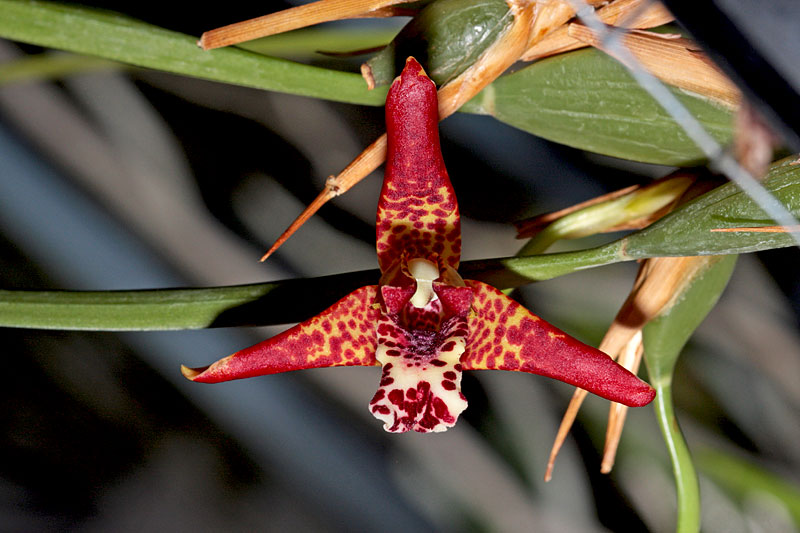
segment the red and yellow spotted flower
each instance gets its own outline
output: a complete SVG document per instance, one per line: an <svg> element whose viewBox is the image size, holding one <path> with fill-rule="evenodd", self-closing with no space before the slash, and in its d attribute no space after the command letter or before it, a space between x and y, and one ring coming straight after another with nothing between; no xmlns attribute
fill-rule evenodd
<svg viewBox="0 0 800 533"><path fill-rule="evenodd" d="M460 390L462 371L491 369L522 371L558 379L613 401L639 407L653 400L656 391L600 351L584 344L542 320L493 287L477 281L463 280L457 272L460 258L460 219L457 201L440 153L436 88L417 61L410 57L400 77L395 80L387 96L386 113L388 144L387 167L377 213L377 255L382 275L378 284L357 289L320 314L272 338L199 369L182 368L185 376L193 381L210 383L302 369L335 366L383 366L379 387L368 408L389 432L439 432L453 426L468 403Z"/></svg>

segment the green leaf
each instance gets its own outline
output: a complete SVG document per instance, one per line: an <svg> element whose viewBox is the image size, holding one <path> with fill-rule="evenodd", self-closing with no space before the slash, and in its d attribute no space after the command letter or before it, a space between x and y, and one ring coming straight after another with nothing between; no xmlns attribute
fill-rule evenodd
<svg viewBox="0 0 800 533"><path fill-rule="evenodd" d="M598 52L583 50L544 60L498 80L466 106L465 110L491 114L500 120L550 140L596 152L634 160L673 165L689 165L703 160L702 154L660 107L632 79L619 64ZM13 40L100 57L133 65L228 83L324 99L375 106L384 105L386 88L369 91L361 75L305 65L233 47L204 52L196 46L196 38L150 25L122 15L78 6L28 0L0 0L0 36ZM433 73L441 81L464 69L510 18L502 15L487 33L476 20L473 32L462 32L455 45L437 46L438 41L450 42L454 28L444 23L436 41L425 50ZM721 143L731 137L730 112L694 95L677 91L678 96ZM443 20L463 24L470 14L451 10ZM475 0L497 8L485 11L495 17L504 7L495 0ZM476 43L468 39L475 31L483 37ZM426 9L441 9L433 4Z"/></svg>
<svg viewBox="0 0 800 533"><path fill-rule="evenodd" d="M563 253L538 255L507 259L483 266L482 274L489 277L494 269L496 285L503 287L519 286L526 280L532 281L548 279L573 272L579 269L625 261L667 256L719 255L746 253L795 245L789 233L736 232L728 233L710 231L719 228L767 225L772 223L760 207L734 184L728 183L694 199L646 228L613 242L596 248ZM773 163L763 184L796 217L800 217L800 166L792 163L798 159L796 155Z"/></svg>
<svg viewBox="0 0 800 533"><path fill-rule="evenodd" d="M678 514L676 530L680 533L694 533L700 530L700 508L698 480L689 450L675 417L672 396L672 377L678 357L688 339L717 302L732 273L737 256L707 256L704 268L700 269L676 297L676 301L659 317L643 328L644 356L650 380L657 393L654 407L672 465L676 486Z"/></svg>
<svg viewBox="0 0 800 533"><path fill-rule="evenodd" d="M110 59L137 66L161 70L194 77L269 90L351 103L380 106L385 102L386 91L378 89L369 92L361 75L315 67L275 58L233 47L204 52L196 44L197 38L164 29L118 14L78 6L28 0L0 0L0 37L27 43Z"/></svg>
<svg viewBox="0 0 800 533"><path fill-rule="evenodd" d="M625 238L626 254L635 258L659 256L714 255L750 252L795 245L791 235L786 233L729 232L714 232L713 229L770 225L775 224L752 199L731 182L709 192L685 204L654 224ZM797 159L796 155L774 163L770 168L763 185L771 193L796 217L800 217L800 165L793 164Z"/></svg>
<svg viewBox="0 0 800 533"><path fill-rule="evenodd" d="M0 290L0 322L3 326L49 329L91 330L121 331L126 330L171 330L289 323L301 321L317 313L355 288L378 281L377 271L365 271L324 277L228 287L121 291L52 291Z"/></svg>
<svg viewBox="0 0 800 533"><path fill-rule="evenodd" d="M622 65L599 51L586 49L560 55L537 62L512 74L499 78L461 110L491 115L503 122L546 139L585 150L621 158L664 165L689 166L703 162L706 158L697 146L649 94L639 86ZM673 89L675 95L719 143L727 144L732 137L732 120L731 111L700 96Z"/></svg>
<svg viewBox="0 0 800 533"><path fill-rule="evenodd" d="M659 382L669 383L679 354L691 335L715 305L730 278L737 259L736 255L705 257L706 263L683 288L670 307L644 328L645 359L651 381L654 385Z"/></svg>

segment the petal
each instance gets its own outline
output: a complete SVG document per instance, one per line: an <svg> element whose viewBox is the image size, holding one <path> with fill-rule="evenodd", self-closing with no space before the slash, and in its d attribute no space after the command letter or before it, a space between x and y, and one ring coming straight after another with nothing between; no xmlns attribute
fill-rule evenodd
<svg viewBox="0 0 800 533"><path fill-rule="evenodd" d="M376 344L375 328L380 311L377 301L377 286L365 286L351 293L320 314L305 321L274 337L224 358L207 367L198 369L182 368L183 375L192 381L212 383L302 369L336 366L374 366L378 364L375 358Z"/></svg>
<svg viewBox="0 0 800 533"><path fill-rule="evenodd" d="M370 403L370 409L374 416L384 422L384 430L391 432L405 432L411 430L419 432L442 432L453 426L461 412L468 406L460 388L462 374L460 362L467 340L467 323L465 317L453 317L447 320L438 332L405 329L389 316L382 316L378 324L378 347L376 358L384 365L379 388Z"/></svg>
<svg viewBox="0 0 800 533"><path fill-rule="evenodd" d="M417 61L410 57L401 75L392 84L386 102L386 116L388 143L387 161L384 182L378 206L376 232L379 264L383 273L399 260L404 250L410 258L427 258L432 254L438 254L450 267L457 268L460 257L460 220L456 198L441 155L438 132L438 103L435 85L426 75Z"/></svg>
<svg viewBox="0 0 800 533"><path fill-rule="evenodd" d="M474 296L472 288L448 285L444 283L434 283L434 289L439 298L442 302L446 316L456 315L463 316L467 316L471 308Z"/></svg>
<svg viewBox="0 0 800 533"><path fill-rule="evenodd" d="M384 304L389 315L395 315L401 312L413 295L415 291L415 286L413 285L399 287L395 286L381 286L380 289Z"/></svg>
<svg viewBox="0 0 800 533"><path fill-rule="evenodd" d="M480 282L467 279L467 284L474 289L473 313L469 318L469 338L467 353L461 362L465 370L489 369L523 371L556 379L576 386L607 399L633 407L645 405L655 398L654 389L614 361L606 354L573 338L530 312L495 288Z"/></svg>

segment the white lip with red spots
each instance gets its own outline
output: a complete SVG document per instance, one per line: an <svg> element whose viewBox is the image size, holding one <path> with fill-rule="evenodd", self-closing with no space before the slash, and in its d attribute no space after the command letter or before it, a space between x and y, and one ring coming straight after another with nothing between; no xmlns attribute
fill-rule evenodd
<svg viewBox="0 0 800 533"><path fill-rule="evenodd" d="M370 403L370 409L374 416L384 422L384 429L390 432L405 432L411 430L419 432L441 432L453 426L461 412L467 407L467 402L460 389L462 370L460 359L465 349L468 334L466 318L456 316L446 319L438 331L405 328L394 318L384 315L379 319L377 329L378 337L377 360L384 365L379 389Z"/></svg>

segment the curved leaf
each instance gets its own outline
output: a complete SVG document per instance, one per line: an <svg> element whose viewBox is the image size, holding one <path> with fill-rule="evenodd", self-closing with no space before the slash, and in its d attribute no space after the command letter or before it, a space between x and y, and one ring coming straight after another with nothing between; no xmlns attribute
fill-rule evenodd
<svg viewBox="0 0 800 533"><path fill-rule="evenodd" d="M689 533L700 530L700 508L698 479L688 447L681 433L674 411L672 397L672 375L679 355L691 335L714 306L726 286L735 265L737 256L731 255L705 258L707 263L686 286L682 294L676 295L677 301L661 316L643 328L644 356L650 381L657 391L657 397L654 407L671 462L676 483L678 510L678 523L675 531Z"/></svg>

